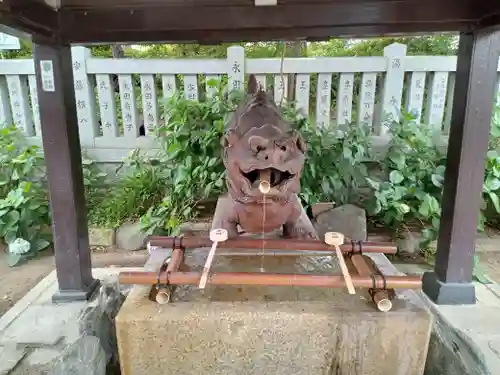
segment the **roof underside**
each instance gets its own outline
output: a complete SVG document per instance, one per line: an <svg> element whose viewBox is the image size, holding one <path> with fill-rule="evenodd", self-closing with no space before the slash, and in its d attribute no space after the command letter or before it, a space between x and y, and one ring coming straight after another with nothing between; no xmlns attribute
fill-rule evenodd
<svg viewBox="0 0 500 375"><path fill-rule="evenodd" d="M57 39L67 43L86 44L90 43L175 42L194 42L207 43L285 39L301 39L318 40L333 37L362 37L393 34L427 33L449 31L466 31L500 24L500 2L495 0L279 0L276 6L254 6L254 0L0 0L0 23L31 34L36 38Z"/></svg>

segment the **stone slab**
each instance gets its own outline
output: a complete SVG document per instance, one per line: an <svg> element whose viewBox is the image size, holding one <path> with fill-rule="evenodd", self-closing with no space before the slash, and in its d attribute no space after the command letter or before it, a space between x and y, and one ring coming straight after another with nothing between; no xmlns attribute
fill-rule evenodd
<svg viewBox="0 0 500 375"><path fill-rule="evenodd" d="M19 375L47 375L53 370L61 370L55 374L91 375L102 375L106 364L115 359L117 351L114 324L114 316L122 300L117 290L128 292L128 286L120 286L117 282L117 274L121 271L138 271L136 266L126 268L114 268L92 269L93 277L104 282L100 292L91 301L54 304L51 298L58 288L55 271L47 276L0 318L0 374ZM82 339L82 337L91 337L99 342L99 350L86 341L93 339ZM80 367L75 361L82 361Z"/></svg>
<svg viewBox="0 0 500 375"><path fill-rule="evenodd" d="M325 233L331 231L344 233L343 234L351 240L360 241L365 241L367 238L366 215L365 210L352 204L342 205L317 215L315 223L315 227L320 238L324 238Z"/></svg>
<svg viewBox="0 0 500 375"><path fill-rule="evenodd" d="M147 235L142 231L140 222L126 222L119 227L116 231L116 244L119 249L130 251L134 251L142 249L146 247Z"/></svg>
<svg viewBox="0 0 500 375"><path fill-rule="evenodd" d="M425 272L434 270L433 269L432 265L422 264L421 264L399 263L395 263L394 265L398 270L407 275L411 275L420 276L424 274Z"/></svg>
<svg viewBox="0 0 500 375"><path fill-rule="evenodd" d="M31 351L23 360L20 364L13 369L9 375L46 375L50 372L54 365L63 353L63 349L51 348L38 348Z"/></svg>
<svg viewBox="0 0 500 375"><path fill-rule="evenodd" d="M115 230L110 228L90 227L89 230L89 244L92 246L111 246L115 245Z"/></svg>
<svg viewBox="0 0 500 375"><path fill-rule="evenodd" d="M94 336L82 336L81 338L69 346L56 362L55 365L48 374L53 375L106 375L106 358L105 353L98 338Z"/></svg>
<svg viewBox="0 0 500 375"><path fill-rule="evenodd" d="M0 346L0 375L5 375L9 374L12 369L21 361L26 354L26 352L24 349L20 349L13 347Z"/></svg>
<svg viewBox="0 0 500 375"><path fill-rule="evenodd" d="M34 287L11 308L5 313L0 317L0 332L2 332L26 309L32 304L40 300L41 295L47 292L47 289L53 293L50 295L50 299L52 295L57 289L57 284L56 271L53 271L43 279Z"/></svg>
<svg viewBox="0 0 500 375"><path fill-rule="evenodd" d="M16 324L9 326L0 336L0 344L14 344L33 347L39 347L45 345L53 346L57 344L65 335L67 328L67 322L78 317L85 305L84 301L82 303L74 303L68 304L61 308L57 305L34 305L27 308L16 320Z"/></svg>
<svg viewBox="0 0 500 375"><path fill-rule="evenodd" d="M423 302L427 305L434 316L434 323L426 366L425 375L496 375L500 366L500 322L498 318L500 309L500 300L499 295L495 293L496 284L486 284L474 283L476 294L476 305L443 306L436 305L429 300L425 294L421 293L419 295Z"/></svg>
<svg viewBox="0 0 500 375"><path fill-rule="evenodd" d="M313 219L314 219L320 214L327 211L331 210L335 207L335 203L331 202L322 202L320 203L316 203L311 205L311 211Z"/></svg>

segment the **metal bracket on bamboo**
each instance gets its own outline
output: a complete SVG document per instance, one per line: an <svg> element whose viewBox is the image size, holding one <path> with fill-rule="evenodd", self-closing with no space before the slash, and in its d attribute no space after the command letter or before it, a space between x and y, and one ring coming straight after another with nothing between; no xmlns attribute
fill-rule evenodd
<svg viewBox="0 0 500 375"><path fill-rule="evenodd" d="M347 256L351 256L354 254L362 254L363 252L363 241L357 241L351 240L351 251L347 253Z"/></svg>
<svg viewBox="0 0 500 375"><path fill-rule="evenodd" d="M150 298L160 304L168 304L172 299L177 285L170 283L170 275L175 272L178 272L181 265L184 261L185 248L177 248L172 251L172 255L165 259L156 274L156 282L151 291Z"/></svg>
<svg viewBox="0 0 500 375"><path fill-rule="evenodd" d="M372 286L368 289L368 293L372 301L379 311L386 312L392 310L392 300L394 299L395 293L393 288L388 288L388 284L387 277L381 272L373 261L366 256L359 253L355 253L348 258L359 276L370 277L372 281Z"/></svg>

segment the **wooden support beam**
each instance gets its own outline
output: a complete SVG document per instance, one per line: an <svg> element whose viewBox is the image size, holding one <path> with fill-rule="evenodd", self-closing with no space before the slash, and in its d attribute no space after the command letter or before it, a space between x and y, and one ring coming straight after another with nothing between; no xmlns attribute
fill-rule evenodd
<svg viewBox="0 0 500 375"><path fill-rule="evenodd" d="M446 170L445 176L439 237L434 272L426 273L423 280L423 291L437 304L475 304L475 291L472 282L472 273L480 205L482 198L482 192L485 164L485 156L487 151L495 90L497 82L496 77L500 48L500 31L478 31L471 33L467 33L460 36L452 116L450 130Z"/></svg>
<svg viewBox="0 0 500 375"><path fill-rule="evenodd" d="M53 297L54 301L87 300L99 284L99 280L94 280L91 273L91 261L88 232L79 136L73 82L73 70L70 46L34 44L33 48L43 142L49 188L50 204L52 215L52 228L54 239L55 255L59 292Z"/></svg>

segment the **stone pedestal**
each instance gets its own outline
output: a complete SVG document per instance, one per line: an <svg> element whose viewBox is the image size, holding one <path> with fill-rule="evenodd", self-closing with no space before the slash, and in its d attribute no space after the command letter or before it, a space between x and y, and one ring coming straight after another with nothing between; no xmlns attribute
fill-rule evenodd
<svg viewBox="0 0 500 375"><path fill-rule="evenodd" d="M387 313L377 312L370 304L361 290L355 295L348 295L343 289L278 287L227 286L222 287L208 286L203 292L194 287L178 287L173 303L162 306L148 300L149 286L134 286L116 318L117 335L122 375L190 375L194 374L241 375L423 375L432 322L428 309L413 303L414 292L405 292L405 297L395 301L393 310ZM264 259L265 272L282 272L311 273L338 272L335 258L325 257L296 258L292 257L269 257ZM227 270L256 272L263 262L260 257L242 257L236 258L216 257L215 271ZM192 260L198 257L203 261L208 251L198 250L189 255L188 264L200 263Z"/></svg>

